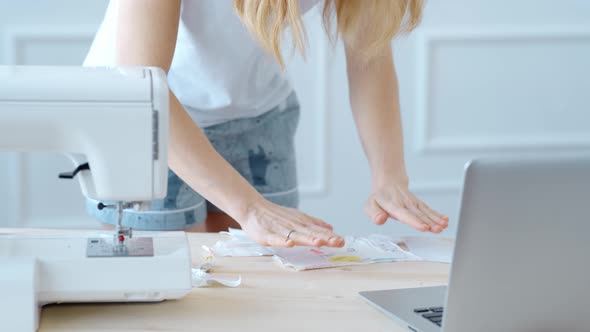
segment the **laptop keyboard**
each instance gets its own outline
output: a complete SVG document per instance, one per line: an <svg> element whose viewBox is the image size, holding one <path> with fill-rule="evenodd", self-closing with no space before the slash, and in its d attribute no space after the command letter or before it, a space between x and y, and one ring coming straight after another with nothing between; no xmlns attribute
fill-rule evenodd
<svg viewBox="0 0 590 332"><path fill-rule="evenodd" d="M420 315L431 322L437 325L438 326L442 326L443 307L432 307L430 308L420 308L414 309L415 313Z"/></svg>

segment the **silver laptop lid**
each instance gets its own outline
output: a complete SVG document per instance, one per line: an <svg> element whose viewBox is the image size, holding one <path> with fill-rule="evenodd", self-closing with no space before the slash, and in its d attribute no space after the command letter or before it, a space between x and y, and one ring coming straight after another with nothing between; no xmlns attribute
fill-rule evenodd
<svg viewBox="0 0 590 332"><path fill-rule="evenodd" d="M460 332L471 331L589 331L590 295L590 158L564 160L476 161L468 165L466 170L458 232L443 324L444 331Z"/></svg>

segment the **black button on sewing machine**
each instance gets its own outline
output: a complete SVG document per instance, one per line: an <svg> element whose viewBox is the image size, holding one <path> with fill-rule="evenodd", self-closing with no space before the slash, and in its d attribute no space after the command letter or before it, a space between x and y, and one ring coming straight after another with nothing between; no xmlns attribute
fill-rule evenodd
<svg viewBox="0 0 590 332"><path fill-rule="evenodd" d="M428 319L442 317L443 314L441 313L435 312L433 313L429 313L421 315L423 316L423 317Z"/></svg>

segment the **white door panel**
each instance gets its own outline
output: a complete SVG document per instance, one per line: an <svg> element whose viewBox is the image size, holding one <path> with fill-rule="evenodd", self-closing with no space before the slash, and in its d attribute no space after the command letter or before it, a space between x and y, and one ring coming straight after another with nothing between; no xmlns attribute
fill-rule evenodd
<svg viewBox="0 0 590 332"><path fill-rule="evenodd" d="M21 166L20 161L21 153L0 153L0 225L8 227L15 227L21 218L21 213L22 209L20 205L22 193L22 186L20 182L21 177L20 174Z"/></svg>

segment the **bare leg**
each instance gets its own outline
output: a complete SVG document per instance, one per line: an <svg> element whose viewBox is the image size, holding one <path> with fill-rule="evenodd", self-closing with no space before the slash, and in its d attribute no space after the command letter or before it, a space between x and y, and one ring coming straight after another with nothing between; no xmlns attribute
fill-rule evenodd
<svg viewBox="0 0 590 332"><path fill-rule="evenodd" d="M198 225L185 230L185 231L190 232L205 232L216 233L222 231L226 231L231 228L241 229L240 225L232 218L226 214L221 212L208 212L206 220L204 224Z"/></svg>

